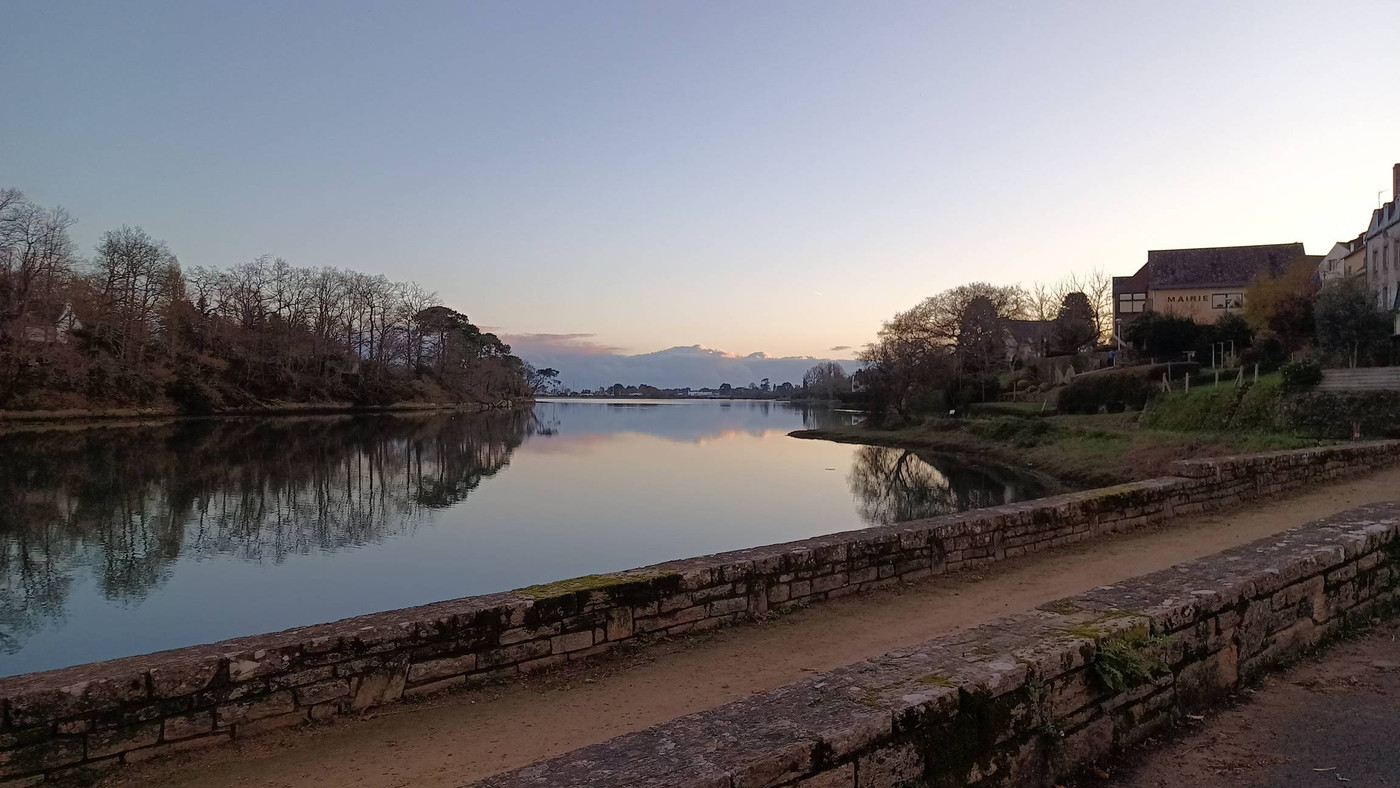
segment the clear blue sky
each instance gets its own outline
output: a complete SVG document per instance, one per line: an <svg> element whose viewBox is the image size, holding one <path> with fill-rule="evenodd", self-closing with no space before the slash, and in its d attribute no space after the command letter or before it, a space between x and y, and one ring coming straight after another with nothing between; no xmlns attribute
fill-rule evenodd
<svg viewBox="0 0 1400 788"><path fill-rule="evenodd" d="M696 343L741 352L828 355L828 347L868 342L883 319L930 293L968 280L1023 281L1094 267L1130 274L1151 248L1302 241L1315 253L1360 230L1399 157L1400 3L922 2L453 2L10 2L6 3L0 74L0 183L74 212L85 251L106 228L133 223L168 241L186 265L229 265L267 252L301 265L334 265L418 280L479 322L508 332L592 333L594 342L635 352Z"/></svg>

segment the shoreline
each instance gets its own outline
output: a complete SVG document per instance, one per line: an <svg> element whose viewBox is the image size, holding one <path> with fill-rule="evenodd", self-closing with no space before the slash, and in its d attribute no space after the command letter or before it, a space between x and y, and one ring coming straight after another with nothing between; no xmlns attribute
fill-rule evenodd
<svg viewBox="0 0 1400 788"><path fill-rule="evenodd" d="M1334 441L1321 441L1280 434L1179 432L1141 427L1121 414L1108 416L1062 416L1039 419L1002 418L960 420L952 423L877 430L866 425L790 431L789 437L933 452L987 464L999 464L1046 475L1071 488L1084 489L1127 483L1165 475L1174 461L1335 445Z"/></svg>
<svg viewBox="0 0 1400 788"><path fill-rule="evenodd" d="M472 413L512 409L535 404L534 399L496 405L477 403L427 403L407 402L388 405L362 406L341 402L309 403L273 403L261 406L224 409L207 414L189 414L170 407L146 408L74 409L22 411L0 410L0 434L17 428L26 429L49 427L80 428L165 423L176 421L210 420L267 416L298 416L461 411Z"/></svg>
<svg viewBox="0 0 1400 788"><path fill-rule="evenodd" d="M970 446L965 442L950 441L945 442L895 434L887 435L858 426L842 428L804 429L789 432L788 437L805 440L820 440L851 445L877 446L914 452L925 451L971 466L999 466L1030 475L1057 488L1061 492L1073 492L1104 485L1069 476L1060 475L1023 461L1019 461L989 444L985 451L979 446Z"/></svg>

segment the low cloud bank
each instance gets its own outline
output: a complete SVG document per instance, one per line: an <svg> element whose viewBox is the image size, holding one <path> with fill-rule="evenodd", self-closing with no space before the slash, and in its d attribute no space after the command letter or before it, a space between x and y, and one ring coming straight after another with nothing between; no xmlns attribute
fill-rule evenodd
<svg viewBox="0 0 1400 788"><path fill-rule="evenodd" d="M742 356L697 345L677 347L645 354L623 355L614 348L598 343L590 334L508 334L501 337L516 354L538 367L552 367L560 370L561 383L575 390L591 390L616 383L627 385L648 384L663 388L689 388L717 387L726 382L738 388L767 378L775 385L785 382L800 384L803 375L813 364L834 360L853 373L858 363L850 358L820 358L804 356L773 357L761 352Z"/></svg>

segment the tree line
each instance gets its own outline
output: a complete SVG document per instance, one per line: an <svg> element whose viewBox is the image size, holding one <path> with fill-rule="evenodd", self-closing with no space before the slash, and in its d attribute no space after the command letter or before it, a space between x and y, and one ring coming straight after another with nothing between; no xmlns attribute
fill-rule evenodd
<svg viewBox="0 0 1400 788"><path fill-rule="evenodd" d="M866 405L873 413L903 416L915 411L937 409L954 403L985 400L998 392L998 375L1023 362L1016 353L1018 324L1039 346L1034 349L1037 355L1072 354L1089 350L1111 337L1112 315L1112 279L1099 271L1029 288L977 282L958 286L927 298L884 323L875 340L859 356L864 368L858 373Z"/></svg>
<svg viewBox="0 0 1400 788"><path fill-rule="evenodd" d="M167 580L181 559L226 556L240 561L281 563L290 556L372 543L433 523L434 511L456 505L508 465L512 452L540 428L528 409L508 409L465 418L404 414L378 418L189 420L135 430L21 432L0 437L0 629L0 654L17 652L27 636L63 618L70 594L88 584L105 598L135 605Z"/></svg>
<svg viewBox="0 0 1400 788"><path fill-rule="evenodd" d="M529 397L558 373L530 368L493 334L483 331L418 284L343 269L298 267L267 255L230 268L184 267L166 243L133 226L106 231L89 257L82 258L68 234L75 220L64 209L39 207L15 189L0 190L0 409L174 404L195 413L274 402L340 402L373 405L410 401L501 403Z"/></svg>

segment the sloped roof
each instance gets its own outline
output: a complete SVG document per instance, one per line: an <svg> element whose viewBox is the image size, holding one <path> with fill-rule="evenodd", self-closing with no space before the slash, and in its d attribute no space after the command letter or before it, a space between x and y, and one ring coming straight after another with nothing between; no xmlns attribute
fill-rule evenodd
<svg viewBox="0 0 1400 788"><path fill-rule="evenodd" d="M1154 289L1221 287L1243 287L1262 274L1279 275L1295 262L1308 259L1302 243L1148 251L1148 263L1150 286Z"/></svg>
<svg viewBox="0 0 1400 788"><path fill-rule="evenodd" d="M1008 319L1003 322L1007 331L1015 341L1021 344L1033 344L1049 336L1053 325L1053 321Z"/></svg>

